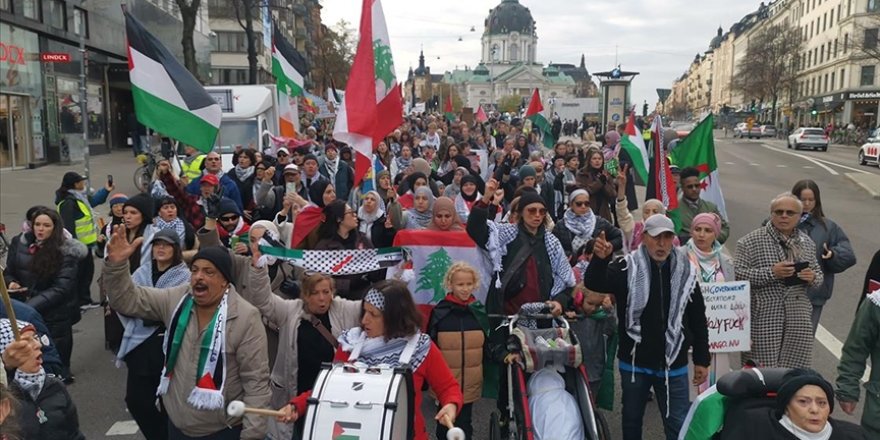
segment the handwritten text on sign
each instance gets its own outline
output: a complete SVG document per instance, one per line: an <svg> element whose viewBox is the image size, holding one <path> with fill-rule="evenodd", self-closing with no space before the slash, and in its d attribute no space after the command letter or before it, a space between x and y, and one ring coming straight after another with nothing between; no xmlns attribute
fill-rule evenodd
<svg viewBox="0 0 880 440"><path fill-rule="evenodd" d="M701 284L706 310L710 352L716 353L750 351L751 336L750 331L750 286L748 281L712 283Z"/></svg>

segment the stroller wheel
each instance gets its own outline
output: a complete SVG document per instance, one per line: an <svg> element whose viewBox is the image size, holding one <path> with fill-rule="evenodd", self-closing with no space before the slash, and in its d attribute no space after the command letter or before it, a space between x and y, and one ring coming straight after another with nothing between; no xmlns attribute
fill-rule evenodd
<svg viewBox="0 0 880 440"><path fill-rule="evenodd" d="M489 440L502 440L502 433L500 417L497 411L493 411L490 416L489 431Z"/></svg>
<svg viewBox="0 0 880 440"><path fill-rule="evenodd" d="M599 438L598 440L611 440L611 432L606 419L601 411L595 410L594 412Z"/></svg>

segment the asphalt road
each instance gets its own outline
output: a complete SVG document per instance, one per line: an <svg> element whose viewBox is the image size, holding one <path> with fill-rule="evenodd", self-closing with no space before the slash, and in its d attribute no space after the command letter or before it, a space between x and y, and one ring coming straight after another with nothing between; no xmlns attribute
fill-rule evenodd
<svg viewBox="0 0 880 440"><path fill-rule="evenodd" d="M819 183L826 214L841 225L852 241L858 260L857 265L838 277L834 296L825 307L813 358L813 367L832 381L835 377L840 345L845 339L852 321L867 264L880 245L877 223L880 216L880 202L871 198L841 174L855 170L880 175L880 169L855 164L856 148L834 146L826 153L786 150L784 141L719 139L716 143L721 178L731 223L730 251L735 252L735 240L756 228L768 216L769 202L776 194L789 190L798 179L810 178ZM72 367L77 380L69 389L78 407L82 431L89 440L105 438L124 440L141 438L124 406L125 371L114 368L112 354L103 349L103 319L99 310L90 310L76 327ZM77 167L49 166L37 169L0 173L0 220L7 225L9 237L17 233L25 211L34 204L52 205L54 192L64 172ZM131 177L136 165L130 153L119 152L92 159L92 174L102 179L107 174L115 174L119 192L133 193ZM476 429L475 438L487 438L486 426L493 402L478 402L474 415ZM648 406L645 425L645 439L662 438L662 427L656 405ZM619 412L606 414L615 439L620 437ZM837 411L834 416L849 420L857 420ZM97 210L106 214L105 206ZM97 288L93 288L93 294L97 299Z"/></svg>

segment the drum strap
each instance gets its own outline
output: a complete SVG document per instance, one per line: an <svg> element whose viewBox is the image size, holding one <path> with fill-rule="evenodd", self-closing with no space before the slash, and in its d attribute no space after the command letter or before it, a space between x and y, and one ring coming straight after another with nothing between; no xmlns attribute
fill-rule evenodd
<svg viewBox="0 0 880 440"><path fill-rule="evenodd" d="M334 338L332 334L322 323L318 318L311 314L309 321L314 327L335 349L338 345L338 339Z"/></svg>
<svg viewBox="0 0 880 440"><path fill-rule="evenodd" d="M410 337L404 349L401 354L400 360L400 364L403 365L409 364L413 354L414 354L418 342L420 337L420 333L416 333L416 334Z"/></svg>

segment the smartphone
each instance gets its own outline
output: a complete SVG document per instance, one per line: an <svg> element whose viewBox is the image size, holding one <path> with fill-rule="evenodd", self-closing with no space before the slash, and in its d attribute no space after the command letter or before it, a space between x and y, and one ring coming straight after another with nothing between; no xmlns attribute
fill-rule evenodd
<svg viewBox="0 0 880 440"><path fill-rule="evenodd" d="M107 181L109 186L113 186L113 176L109 174L107 176Z"/></svg>
<svg viewBox="0 0 880 440"><path fill-rule="evenodd" d="M287 182L285 185L285 189L286 193L291 194L297 193L296 192L296 184L293 182Z"/></svg>
<svg viewBox="0 0 880 440"><path fill-rule="evenodd" d="M797 277L798 273L809 267L809 262L795 262L794 267L795 273L791 276L784 279L783 281L786 286L794 286L803 284L807 284L807 282Z"/></svg>
<svg viewBox="0 0 880 440"><path fill-rule="evenodd" d="M234 249L240 240L240 237L235 235L234 234L231 238L230 236L230 248L232 248Z"/></svg>

